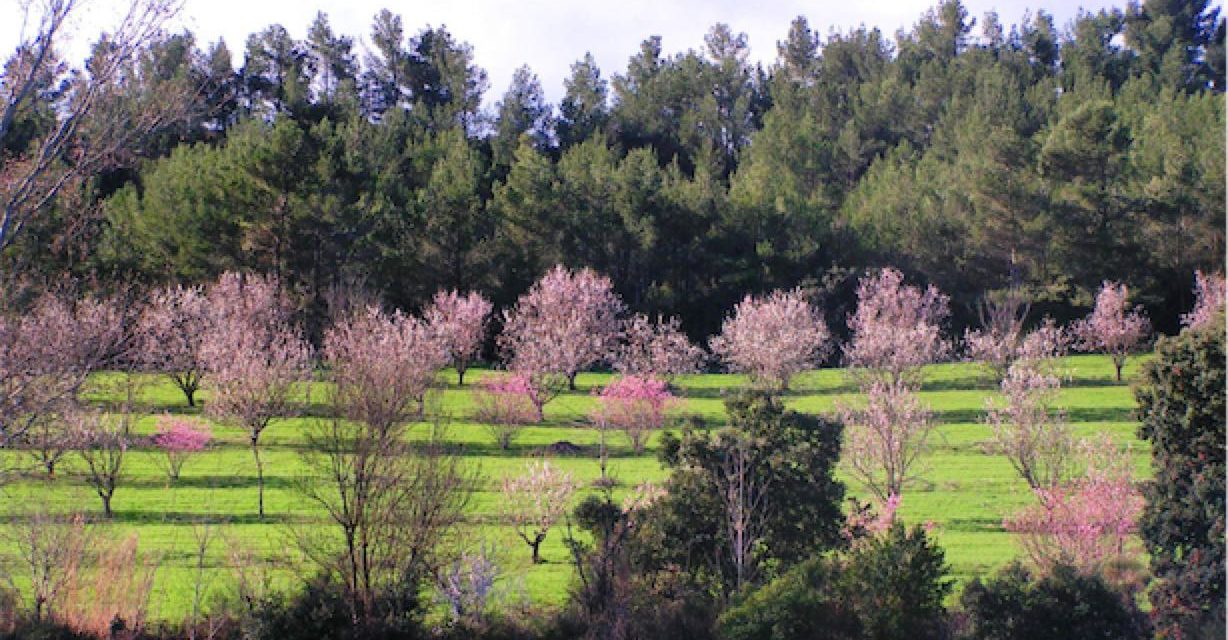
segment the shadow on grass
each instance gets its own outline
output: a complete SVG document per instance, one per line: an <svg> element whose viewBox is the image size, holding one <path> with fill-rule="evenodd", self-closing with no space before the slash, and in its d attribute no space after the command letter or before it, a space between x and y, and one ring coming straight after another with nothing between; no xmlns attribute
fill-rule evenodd
<svg viewBox="0 0 1228 640"><path fill-rule="evenodd" d="M303 524L315 524L323 522L323 518L301 514L278 513L270 510L262 517L255 512L255 499L253 498L250 513L222 513L212 512L206 513L182 511L154 511L126 510L120 506L113 509L113 518L107 519L102 515L100 503L89 505L85 512L85 519L90 523L135 525L186 525L207 523L232 525ZM19 525L30 521L31 515L19 513L0 514L0 525L7 526Z"/></svg>
<svg viewBox="0 0 1228 640"><path fill-rule="evenodd" d="M1134 408L1114 407L1100 407L1098 408L1087 408L1065 409L1065 420L1069 423L1102 422L1133 422L1136 418ZM940 424L969 423L979 423L985 421L987 413L984 408L970 409L934 410L934 418Z"/></svg>
<svg viewBox="0 0 1228 640"><path fill-rule="evenodd" d="M126 487L146 489L251 489L255 491L258 487L257 479L252 471L252 475L199 475L183 476L170 483L166 476L143 476L127 478L122 484L120 490ZM265 490L293 490L300 487L301 483L296 477L265 476L264 481Z"/></svg>

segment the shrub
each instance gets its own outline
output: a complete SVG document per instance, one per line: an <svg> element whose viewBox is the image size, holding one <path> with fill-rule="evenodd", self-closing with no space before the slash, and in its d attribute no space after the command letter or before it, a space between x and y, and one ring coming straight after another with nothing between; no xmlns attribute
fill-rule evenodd
<svg viewBox="0 0 1228 640"><path fill-rule="evenodd" d="M1141 386L1136 390L1141 421L1140 436L1151 442L1154 478L1143 486L1145 504L1139 523L1140 535L1151 558L1151 570L1160 583L1150 592L1157 629L1163 637L1223 637L1225 621L1225 371L1224 326L1222 319L1201 330L1186 330L1177 338L1159 340L1156 358L1144 366Z"/></svg>
<svg viewBox="0 0 1228 640"><path fill-rule="evenodd" d="M1100 638L1118 640L1148 637L1145 618L1129 596L1116 591L1096 574L1083 573L1068 565L1058 565L1049 572L1038 577L1016 562L1006 567L984 582L977 578L966 587L960 599L960 608L964 616L962 637L972 640L1028 640L1052 638Z"/></svg>
<svg viewBox="0 0 1228 640"><path fill-rule="evenodd" d="M942 550L933 544L920 526L909 529L897 523L879 535L861 539L846 556L825 556L807 560L748 596L721 616L718 625L722 637L739 640L833 638L917 639L944 637L947 625L943 600L951 588Z"/></svg>
<svg viewBox="0 0 1228 640"><path fill-rule="evenodd" d="M382 590L372 608L381 614L359 619L354 615L343 585L328 574L321 574L308 581L302 592L287 600L267 598L258 603L244 630L243 637L253 640L316 640L322 638L341 640L411 639L425 636L420 620L422 605L418 595L420 580L406 578L399 587L392 587Z"/></svg>
<svg viewBox="0 0 1228 640"><path fill-rule="evenodd" d="M860 638L861 624L851 606L843 602L838 591L840 570L838 562L828 556L808 560L746 597L743 601L728 609L718 620L719 635L728 640L783 640L821 638L836 640Z"/></svg>

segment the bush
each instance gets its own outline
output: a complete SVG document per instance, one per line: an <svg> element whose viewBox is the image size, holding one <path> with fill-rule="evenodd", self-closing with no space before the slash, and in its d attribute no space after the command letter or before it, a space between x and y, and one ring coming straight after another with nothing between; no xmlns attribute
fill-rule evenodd
<svg viewBox="0 0 1228 640"><path fill-rule="evenodd" d="M426 636L420 621L419 581L409 579L402 588L386 589L372 606L374 615L357 620L344 591L344 586L326 574L310 579L302 592L287 601L267 600L258 605L252 617L245 626L243 636L251 640L409 640Z"/></svg>
<svg viewBox="0 0 1228 640"><path fill-rule="evenodd" d="M1147 637L1146 619L1130 597L1115 590L1096 574L1082 573L1069 565L1059 565L1039 579L1018 563L1007 566L986 582L976 579L965 588L959 604L965 616L962 637L972 640L1035 640L1072 638L1124 640Z"/></svg>
<svg viewBox="0 0 1228 640"><path fill-rule="evenodd" d="M840 567L832 558L821 557L808 560L746 597L743 601L727 610L718 621L719 636L729 640L852 639L860 637L861 624L852 608L842 601L839 590Z"/></svg>
<svg viewBox="0 0 1228 640"><path fill-rule="evenodd" d="M1223 315L1202 329L1188 329L1175 339L1160 339L1156 349L1156 358L1144 366L1141 384L1136 391L1141 421L1140 436L1152 444L1154 479L1143 486L1145 504L1138 531L1151 558L1151 569L1159 582L1150 594L1157 630L1162 637L1224 637L1225 619L1225 369Z"/></svg>
<svg viewBox="0 0 1228 640"><path fill-rule="evenodd" d="M947 626L943 600L951 588L942 550L931 543L921 527L907 529L897 522L881 535L863 539L844 557L823 557L810 559L746 597L741 603L729 609L717 622L721 636L733 640L777 640L823 638L921 639L943 637Z"/></svg>

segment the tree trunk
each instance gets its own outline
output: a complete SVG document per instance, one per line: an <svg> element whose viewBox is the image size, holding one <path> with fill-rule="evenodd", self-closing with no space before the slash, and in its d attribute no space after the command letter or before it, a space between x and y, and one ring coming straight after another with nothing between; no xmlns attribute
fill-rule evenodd
<svg viewBox="0 0 1228 640"><path fill-rule="evenodd" d="M253 435L251 439L251 446L256 465L258 485L258 517L264 518L264 486L262 468L262 462L260 456L258 445L258 436Z"/></svg>
<svg viewBox="0 0 1228 640"><path fill-rule="evenodd" d="M456 366L458 377L458 387L464 387L464 377L467 367L464 363L458 362Z"/></svg>
<svg viewBox="0 0 1228 640"><path fill-rule="evenodd" d="M576 391L576 385L575 381L578 374L578 372L573 372L568 374L568 387L570 391Z"/></svg>
<svg viewBox="0 0 1228 640"><path fill-rule="evenodd" d="M541 563L540 552L540 546L544 538L539 536L531 545L532 551L532 564L536 565Z"/></svg>
<svg viewBox="0 0 1228 640"><path fill-rule="evenodd" d="M100 494L101 499L103 503L104 511L104 517L108 519L113 519L113 513L111 503L112 496L104 493L105 494Z"/></svg>

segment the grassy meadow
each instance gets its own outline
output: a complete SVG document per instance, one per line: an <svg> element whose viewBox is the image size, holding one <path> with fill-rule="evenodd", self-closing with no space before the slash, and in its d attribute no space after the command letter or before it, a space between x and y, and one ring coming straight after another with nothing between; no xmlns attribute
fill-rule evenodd
<svg viewBox="0 0 1228 640"><path fill-rule="evenodd" d="M213 537L202 576L208 590L220 590L233 580L231 552L242 548L274 562L276 581L286 584L309 571L295 559L289 537L294 530L320 526L322 514L295 489L306 471L298 455L305 442L304 434L313 416L275 420L262 437L266 479L266 518L256 518L256 474L245 430L215 423L213 446L188 461L178 482L170 483L159 464L161 453L144 448L131 449L125 460L126 477L114 497L115 518L101 528L114 538L137 533L141 550L160 561L151 606L153 618L180 619L188 612L197 580L195 523L209 520ZM1019 551L1001 525L1003 517L1034 499L1005 458L986 452L991 429L983 423L986 401L998 394L982 368L968 364L947 364L928 367L923 395L940 424L924 462L923 480L905 492L899 514L908 522L932 522L956 579L961 583L1010 561ZM541 550L545 564L532 566L529 549L500 517L498 485L504 476L521 472L527 460L557 440L593 446L599 435L582 424L593 402L590 391L609 380L609 374L582 374L577 381L578 391L561 396L546 407L546 422L525 428L510 452L499 450L484 427L471 421L470 384L486 372L469 372L465 389L456 387L454 374L446 373L447 386L433 406L447 418L446 437L481 474L481 489L471 498L466 542L495 544L508 593L537 607L554 607L565 599L572 575L561 527L551 532ZM1075 356L1064 360L1070 376L1060 400L1077 437L1106 433L1122 446L1131 446L1139 478L1148 474L1148 448L1136 438L1135 403L1128 383L1115 383L1111 361L1101 356ZM70 454L53 480L28 474L0 489L0 509L8 522L32 508L79 510L101 515L101 502L79 474L81 463ZM788 407L807 413L829 412L837 403L856 401L856 390L842 369L826 369L799 375L785 398ZM739 375L684 376L674 383L685 399L680 413L701 417L708 427L725 423L722 394L747 382ZM666 474L657 461L655 436L644 455L636 456L620 433L612 434L610 469L622 492L643 481L661 482ZM135 426L139 435L152 434L158 414L198 414L165 377L150 379L141 392L150 412ZM600 473L594 447L592 455L555 456L555 463L570 471L589 488ZM413 437L427 437L431 424L414 425ZM1135 357L1126 370L1127 381L1135 377L1140 360ZM849 494L864 498L866 492L849 480ZM6 451L9 464L24 453ZM10 552L9 542L0 542L0 553ZM318 388L310 390L316 402L323 395Z"/></svg>

